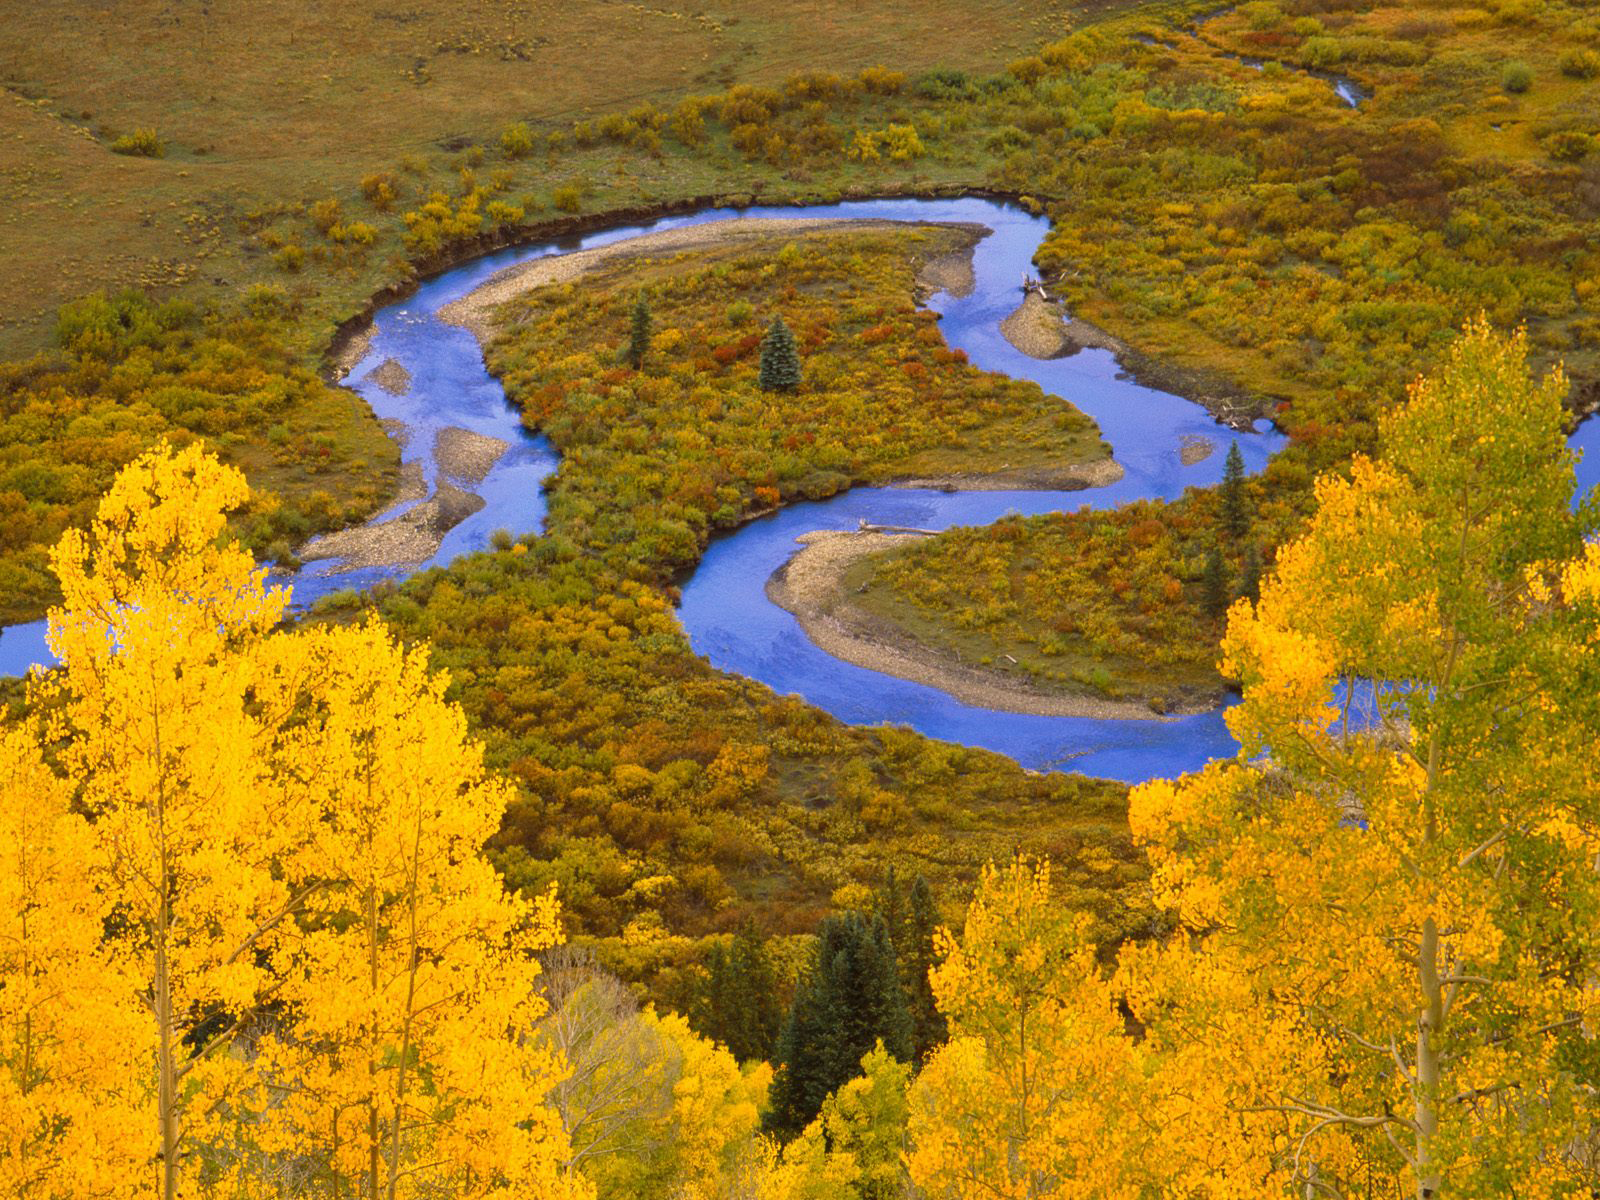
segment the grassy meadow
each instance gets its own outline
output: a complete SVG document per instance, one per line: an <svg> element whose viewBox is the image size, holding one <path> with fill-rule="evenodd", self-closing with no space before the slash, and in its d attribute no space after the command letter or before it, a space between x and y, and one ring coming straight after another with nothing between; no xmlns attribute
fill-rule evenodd
<svg viewBox="0 0 1600 1200"><path fill-rule="evenodd" d="M565 128L585 117L747 83L769 84L801 71L855 71L883 63L914 72L937 66L987 72L1064 31L1070 6L1021 0L930 6L820 0L796 5L759 0L718 11L584 0L530 3L422 0L401 5L229 0L200 7L136 0L111 11L87 0L10 8L0 16L0 190L6 198L0 229L8 250L0 264L0 356L28 353L47 343L58 305L90 291L134 286L193 295L238 293L254 281L280 278L267 251L249 236L279 216L332 196L355 201L358 181L372 172L395 172L411 194L436 173L452 170L463 148L496 140L507 122L523 120L540 129ZM570 169L594 174L608 206L740 187L717 173L630 168L632 177L613 189L599 181L617 165L605 154ZM314 287L308 303L325 317L345 316L391 275L385 254L351 256ZM165 151L159 159L110 153L118 137L153 129ZM527 186L549 185L530 170Z"/></svg>

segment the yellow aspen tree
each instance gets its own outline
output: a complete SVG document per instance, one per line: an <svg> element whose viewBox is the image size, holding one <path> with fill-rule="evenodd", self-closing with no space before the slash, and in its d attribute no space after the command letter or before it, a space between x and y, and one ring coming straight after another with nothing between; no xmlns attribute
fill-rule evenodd
<svg viewBox="0 0 1600 1200"><path fill-rule="evenodd" d="M1042 1196L1108 1199L1140 1197L1140 1172L1133 1170L1147 1131L1141 1119L1141 1064L1085 933L1086 922L1061 911L1051 894L1049 865L1020 859L1003 868L985 868L959 938L940 930L942 961L930 974L936 1001L949 1022L950 1040L931 1055L910 1089L908 1172L918 1192L945 1200L1028 1200Z"/></svg>
<svg viewBox="0 0 1600 1200"><path fill-rule="evenodd" d="M694 1033L683 1016L676 1014L659 1015L649 1007L640 1015L646 1029L658 1036L671 1064L671 1105L661 1129L671 1196L679 1200L716 1200L727 1195L741 1156L757 1133L772 1069L763 1062L743 1071L727 1049Z"/></svg>
<svg viewBox="0 0 1600 1200"><path fill-rule="evenodd" d="M1134 1008L1168 1049L1214 1033L1215 998L1256 1017L1271 1057L1240 1053L1251 1033L1235 1025L1213 1039L1209 1075L1231 1081L1227 1102L1236 1119L1279 1130L1270 1159L1234 1162L1211 1194L1245 1194L1248 1183L1297 1196L1556 1197L1592 1194L1597 1103L1593 1021L1600 952L1600 605L1592 507L1568 508L1575 478L1563 438L1565 379L1531 380L1524 336L1500 337L1481 322L1469 326L1444 364L1381 423L1383 457L1317 483L1318 511L1305 536L1282 552L1258 603L1235 605L1224 644L1226 668L1244 682L1244 700L1228 717L1244 753L1179 782L1145 785L1131 797L1131 825L1150 851L1158 897L1188 932L1165 957L1128 958Z"/></svg>
<svg viewBox="0 0 1600 1200"><path fill-rule="evenodd" d="M296 937L278 947L278 996L291 1021L286 1036L265 1041L260 1070L276 1092L271 1133L275 1149L320 1163L331 1195L382 1200L448 1195L454 1198L583 1196L588 1188L561 1172L567 1139L547 1094L564 1070L558 1058L532 1034L545 1005L536 992L537 952L560 940L554 893L530 904L511 895L479 850L499 826L509 789L484 769L481 748L468 739L463 712L444 700L447 677L428 672L426 648L403 650L376 621L358 627L314 631L293 637L309 666L302 680L278 673L303 696L296 725L284 730L276 748L277 776L319 820L312 823L295 871L320 882Z"/></svg>
<svg viewBox="0 0 1600 1200"><path fill-rule="evenodd" d="M148 1194L146 1130L153 1127L151 1079L139 1049L145 1035L143 1014L135 1005L134 980L104 937L107 905L90 881L94 842L86 820L69 810L70 788L43 763L32 730L0 727L0 1194L20 1200L119 1200Z"/></svg>
<svg viewBox="0 0 1600 1200"><path fill-rule="evenodd" d="M844 1084L825 1100L818 1117L776 1157L758 1164L756 1194L763 1200L899 1200L909 1194L906 1168L908 1107L907 1095L912 1069L889 1054L881 1041L861 1059L862 1074Z"/></svg>
<svg viewBox="0 0 1600 1200"><path fill-rule="evenodd" d="M94 884L114 911L115 950L133 972L145 1019L139 1042L156 1084L143 1160L156 1177L145 1188L165 1200L193 1194L204 1164L196 1149L239 1110L250 1069L231 1047L278 990L261 943L291 921L302 899L282 869L305 825L267 772L267 751L282 715L258 703L256 646L282 615L286 595L267 591L250 555L225 539L225 513L248 497L244 476L194 447L176 451L163 444L125 468L102 501L90 530L67 533L52 555L64 602L49 613L49 642L63 669L34 685L33 701L50 716L49 736L93 837Z"/></svg>

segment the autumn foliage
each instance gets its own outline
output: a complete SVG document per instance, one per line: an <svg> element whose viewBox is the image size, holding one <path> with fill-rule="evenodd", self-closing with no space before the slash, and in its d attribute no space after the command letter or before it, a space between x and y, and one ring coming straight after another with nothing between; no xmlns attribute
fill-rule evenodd
<svg viewBox="0 0 1600 1200"><path fill-rule="evenodd" d="M34 682L30 718L0 732L0 807L6 820L4 941L0 941L0 1105L6 1113L0 1171L19 1197L282 1195L293 1185L323 1194L383 1197L583 1194L581 1183L564 1175L565 1131L544 1098L562 1068L531 1032L542 1011L534 953L559 938L554 898L514 899L476 851L498 825L506 797L420 650L403 650L378 624L298 632L276 631L288 594L267 589L249 554L224 538L225 514L247 496L242 475L198 450L160 446L121 473L88 532L70 531L53 554L64 600L51 614L50 640L63 668Z"/></svg>
<svg viewBox="0 0 1600 1200"><path fill-rule="evenodd" d="M1135 789L1130 818L1152 861L1156 897L1176 926L1171 939L1126 945L1109 975L1099 969L1070 919L1051 910L1042 870L1024 861L985 876L960 939L932 978L953 1033L911 1090L912 1179L939 1196L1229 1197L1251 1195L1581 1196L1594 1187L1594 981L1600 958L1591 929L1600 897L1594 746L1599 582L1592 505L1571 511L1572 461L1562 442L1562 378L1529 381L1525 343L1475 323L1382 429L1383 455L1318 484L1319 508L1305 536L1284 549L1257 605L1242 600L1232 611L1224 650L1246 691L1229 719L1245 750L1191 777Z"/></svg>

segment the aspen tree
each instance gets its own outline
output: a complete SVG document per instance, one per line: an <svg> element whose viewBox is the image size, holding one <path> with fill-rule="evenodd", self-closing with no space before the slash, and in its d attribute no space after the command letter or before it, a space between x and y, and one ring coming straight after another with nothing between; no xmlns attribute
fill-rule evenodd
<svg viewBox="0 0 1600 1200"><path fill-rule="evenodd" d="M154 1124L148 1074L138 1048L146 1035L127 964L103 938L108 904L92 885L93 836L86 820L69 810L70 788L44 764L31 730L0 728L0 1194L20 1200L115 1200L148 1194L145 1166L148 1143L141 1133Z"/></svg>
<svg viewBox="0 0 1600 1200"><path fill-rule="evenodd" d="M249 554L224 540L225 512L248 497L244 477L194 446L176 451L164 444L124 468L103 500L89 532L68 531L52 555L64 602L49 613L49 642L63 669L34 687L34 703L51 716L50 739L62 743L59 758L94 835L96 884L114 911L117 950L127 958L146 1017L141 1042L154 1071L156 1095L146 1161L154 1164L156 1195L168 1200L190 1193L202 1167L194 1149L243 1102L249 1066L228 1048L278 990L263 953L263 941L287 927L304 897L281 869L305 826L267 770L267 749L283 716L256 703L257 645L282 614L287 596L267 589Z"/></svg>
<svg viewBox="0 0 1600 1200"><path fill-rule="evenodd" d="M447 677L428 672L426 648L402 650L376 621L361 626L302 634L313 682L298 725L278 745L280 772L303 805L322 814L311 828L299 869L321 882L304 919L305 933L279 957L280 996L293 1021L289 1034L263 1049L264 1070L282 1090L274 1125L282 1145L324 1161L335 1194L386 1200L447 1194L460 1200L503 1194L519 1197L583 1196L588 1189L560 1173L567 1139L546 1094L564 1071L556 1055L530 1035L545 1007L534 988L540 970L534 953L560 940L554 893L528 903L509 894L479 848L499 827L509 789L483 767L481 748L467 738L462 711L444 700Z"/></svg>
<svg viewBox="0 0 1600 1200"><path fill-rule="evenodd" d="M1580 1162L1598 1116L1589 1042L1600 953L1600 766L1593 749L1600 729L1600 559L1584 537L1594 529L1592 508L1569 509L1575 476L1563 438L1565 379L1529 380L1524 336L1505 337L1471 324L1443 366L1382 423L1383 457L1318 483L1319 509L1305 537L1284 549L1258 603L1234 606L1224 647L1227 669L1243 680L1244 700L1228 717L1245 753L1186 780L1135 789L1130 817L1153 862L1158 897L1199 940L1144 961L1135 1009L1165 1044L1180 1045L1179 1029L1214 1041L1210 1071L1255 1094L1230 1100L1234 1116L1282 1130L1271 1169L1300 1195L1347 1195L1373 1180L1416 1197L1588 1194L1596 1180ZM1272 1034L1278 1070L1252 1078L1238 1068L1244 1030L1221 1042L1199 1016L1210 1002L1191 979L1203 971Z"/></svg>
<svg viewBox="0 0 1600 1200"><path fill-rule="evenodd" d="M949 1023L950 1041L932 1052L910 1090L909 1173L919 1193L956 1200L1030 1200L1037 1196L1131 1199L1141 1194L1127 1145L1140 1126L1123 1116L1141 1106L1138 1054L1123 1034L1109 985L1096 969L1093 945L1085 938L1085 922L1061 912L1051 896L1049 864L1018 860L1001 869L990 865L981 877L959 938L942 929L938 939L943 961L930 972L933 992Z"/></svg>

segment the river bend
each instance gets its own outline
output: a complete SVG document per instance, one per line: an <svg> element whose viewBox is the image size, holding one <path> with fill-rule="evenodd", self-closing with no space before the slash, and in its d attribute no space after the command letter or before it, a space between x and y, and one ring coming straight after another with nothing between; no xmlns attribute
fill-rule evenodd
<svg viewBox="0 0 1600 1200"><path fill-rule="evenodd" d="M1219 710L1163 721L1038 716L975 708L933 688L844 663L811 644L794 618L765 597L765 582L797 549L795 538L810 531L854 529L860 521L927 528L988 524L1005 515L1110 507L1141 498L1175 499L1185 487L1217 484L1228 442L1238 442L1248 469L1256 472L1284 441L1265 421L1244 434L1222 427L1199 405L1130 380L1108 350L1085 350L1064 359L1036 360L1011 347L997 327L1021 300L1020 285L1049 224L1012 205L972 197L953 199L887 199L802 208L713 209L487 255L424 283L413 295L376 313L369 350L347 378L379 417L408 427L402 461L419 465L430 491L442 480L433 451L435 433L453 427L503 439L513 446L473 489L485 507L451 529L423 569L487 547L496 529L521 534L542 531L546 511L541 485L559 461L546 439L528 435L468 330L440 321L438 311L509 265L687 225L745 218L866 218L977 223L992 231L974 249L975 286L964 298L942 293L930 299L947 342L983 369L1033 381L1094 418L1126 474L1116 485L1084 491L955 492L862 486L827 500L792 504L715 539L683 589L679 617L694 649L719 669L748 676L782 693L794 693L851 724L905 724L929 736L998 751L1033 769L1067 769L1130 782L1182 773L1237 751ZM341 572L337 563L316 563L292 577L297 610L336 590L364 586L404 573L390 567ZM49 659L42 622L8 628L0 638L0 673L18 674ZM410 372L410 389L396 396L370 377L390 358ZM1217 450L1199 463L1183 465L1179 448L1190 437L1208 438ZM1580 466L1581 491L1596 483L1599 462ZM1596 439L1597 423L1589 422L1574 437L1576 447Z"/></svg>

